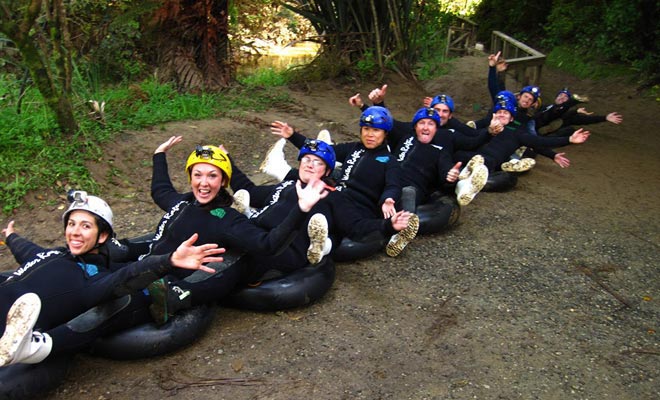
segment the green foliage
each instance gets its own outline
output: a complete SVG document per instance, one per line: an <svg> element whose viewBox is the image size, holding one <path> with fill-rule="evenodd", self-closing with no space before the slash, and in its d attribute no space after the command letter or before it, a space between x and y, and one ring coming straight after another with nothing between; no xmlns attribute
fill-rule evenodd
<svg viewBox="0 0 660 400"><path fill-rule="evenodd" d="M268 106L290 100L285 91L275 91L254 86L247 88L233 88L220 94L203 93L198 95L180 94L171 84L162 85L151 79L136 84L107 88L99 88L94 100L106 102L104 124L88 117L87 100L79 100L76 109L81 130L72 137L64 137L59 131L50 111L45 107L38 91L33 88L27 90L22 101L21 113L16 112L20 81L13 75L0 75L0 86L6 90L7 95L0 108L0 125L8 128L0 130L0 202L3 212L7 213L23 204L23 199L28 192L38 190L52 190L63 192L70 187L81 187L97 193L99 186L92 178L84 163L91 161L104 162L100 146L104 143L115 138L119 132L129 129L138 129L170 121L218 117L246 110L262 110ZM89 86L83 82L76 82L75 86L83 88ZM83 75L77 74L77 81Z"/></svg>
<svg viewBox="0 0 660 400"><path fill-rule="evenodd" d="M414 24L414 30L410 40L414 41L412 47L415 51L415 56L410 58L411 62L414 62L414 72L417 77L422 80L426 80L446 74L447 70L446 65L447 60L445 56L445 51L447 44L447 35L448 29L453 20L453 15L442 10L444 6L449 8L450 4L436 4L432 3L425 8L423 15L418 22Z"/></svg>
<svg viewBox="0 0 660 400"><path fill-rule="evenodd" d="M73 45L80 59L81 69L95 69L102 82L128 81L137 77L143 77L148 70L145 58L151 49L143 47L142 40L145 29L143 21L160 3L156 1L120 0L110 2L98 0L83 0L69 3L69 12L72 21L70 25L72 29Z"/></svg>
<svg viewBox="0 0 660 400"><path fill-rule="evenodd" d="M538 41L543 35L543 28L546 23L546 16L550 13L552 6L556 2L528 0L512 1L504 3L500 0L483 0L477 7L474 16L471 18L478 23L478 41L489 43L492 31L497 30L514 37L518 40L528 43L534 47L534 42Z"/></svg>
<svg viewBox="0 0 660 400"><path fill-rule="evenodd" d="M586 55L580 52L576 52L573 48L564 46L556 46L547 56L546 63L554 67L561 69L581 78L588 78L597 79L620 76L630 75L631 71L630 67L622 64L608 63L598 59L591 55Z"/></svg>
<svg viewBox="0 0 660 400"><path fill-rule="evenodd" d="M356 64L356 68L361 77L365 77L372 76L378 69L378 64L375 58L373 51L368 48L362 55L362 57L358 60Z"/></svg>
<svg viewBox="0 0 660 400"><path fill-rule="evenodd" d="M537 49L554 52L557 65L568 66L582 76L596 77L611 74L612 64L617 63L634 67L639 77L647 85L660 81L660 52L658 47L660 32L660 3L647 0L614 0L606 2L599 0L558 0L551 2L542 2L525 0L509 3L504 7L497 0L484 0L478 8L474 18L479 24L479 40L488 44L492 30L499 30ZM577 58L573 60L563 57L568 48ZM557 45L563 48L553 50ZM602 67L603 62L608 67Z"/></svg>
<svg viewBox="0 0 660 400"><path fill-rule="evenodd" d="M271 87L282 86L288 83L290 79L286 71L277 71L273 68L267 67L265 68L259 68L250 74L243 76L238 76L237 79L238 82L249 87Z"/></svg>

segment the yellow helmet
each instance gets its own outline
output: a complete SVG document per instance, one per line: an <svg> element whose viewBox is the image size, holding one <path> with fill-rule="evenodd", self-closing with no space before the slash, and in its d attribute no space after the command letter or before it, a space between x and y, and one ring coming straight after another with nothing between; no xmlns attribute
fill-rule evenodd
<svg viewBox="0 0 660 400"><path fill-rule="evenodd" d="M194 164L205 163L213 165L219 168L226 175L226 179L223 183L223 187L228 187L232 174L232 167L227 154L223 150L216 146L210 145L203 146L197 145L194 151L189 156L187 160L185 170L190 181L191 173L191 168Z"/></svg>

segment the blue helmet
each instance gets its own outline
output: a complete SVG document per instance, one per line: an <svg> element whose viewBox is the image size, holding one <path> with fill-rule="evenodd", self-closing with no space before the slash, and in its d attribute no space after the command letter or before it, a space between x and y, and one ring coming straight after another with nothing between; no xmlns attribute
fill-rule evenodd
<svg viewBox="0 0 660 400"><path fill-rule="evenodd" d="M559 90L557 94L557 96L562 93L567 95L569 98L570 99L572 95L568 88L564 88L560 90Z"/></svg>
<svg viewBox="0 0 660 400"><path fill-rule="evenodd" d="M429 107L433 107L438 104L444 104L448 106L449 109L453 114L454 110L454 101L449 95L441 94L434 97Z"/></svg>
<svg viewBox="0 0 660 400"><path fill-rule="evenodd" d="M387 108L379 106L370 106L362 113L359 124L360 127L367 126L379 129L382 129L387 132L391 131L393 127L393 118L391 114Z"/></svg>
<svg viewBox="0 0 660 400"><path fill-rule="evenodd" d="M430 119L435 121L437 127L440 127L441 123L440 117L437 111L433 108L422 108L417 111L414 116L412 122L415 126L419 120L426 119Z"/></svg>
<svg viewBox="0 0 660 400"><path fill-rule="evenodd" d="M520 90L520 94L527 93L531 94L535 100L533 101L537 101L541 94L541 89L537 86L533 86L529 85L524 87Z"/></svg>
<svg viewBox="0 0 660 400"><path fill-rule="evenodd" d="M516 108L517 100L515 96L512 92L508 91L500 91L497 95L493 111L496 112L503 109L510 112L513 117L517 116L516 115Z"/></svg>
<svg viewBox="0 0 660 400"><path fill-rule="evenodd" d="M326 164L331 173L334 169L336 161L336 157L335 152L333 146L323 141L314 139L307 139L304 144L301 148L299 152L298 158L299 162L305 155L309 154L317 156L321 158Z"/></svg>

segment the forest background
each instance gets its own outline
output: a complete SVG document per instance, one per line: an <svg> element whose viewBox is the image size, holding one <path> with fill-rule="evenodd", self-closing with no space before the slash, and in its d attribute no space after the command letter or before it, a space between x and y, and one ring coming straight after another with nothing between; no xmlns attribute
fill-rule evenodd
<svg viewBox="0 0 660 400"><path fill-rule="evenodd" d="M569 70L579 77L624 76L641 91L657 92L659 79L659 4L651 0L560 0L549 2L526 0L506 3L491 0L441 1L405 0L366 1L330 0L166 1L102 0L0 0L0 154L0 203L5 214L18 208L29 191L62 193L72 187L85 187L98 193L103 191L84 165L91 160L108 163L100 147L123 131L178 120L241 115L242 110L258 110L266 104L287 101L286 94L269 90L275 85L302 85L312 80L376 81L388 70L410 79L425 80L444 74L449 61L444 55L449 24L457 15L478 23L478 40L488 44L492 29L502 31L548 54L547 64ZM259 43L284 44L305 39L321 44L319 54L306 66L285 71L265 70L243 77L237 72L241 64L265 51ZM110 167L108 181L116 170Z"/></svg>

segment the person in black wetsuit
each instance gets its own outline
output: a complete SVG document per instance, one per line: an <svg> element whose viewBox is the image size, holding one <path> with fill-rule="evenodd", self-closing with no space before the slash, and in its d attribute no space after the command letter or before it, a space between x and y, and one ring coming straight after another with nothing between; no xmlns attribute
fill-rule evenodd
<svg viewBox="0 0 660 400"><path fill-rule="evenodd" d="M185 279L190 274L174 273L154 283L149 289L160 298L152 309L156 321L163 322L177 310L218 300L230 293L238 284L255 282L263 273L258 264L248 262L250 258L242 255L269 257L285 251L299 231L306 228L307 216L314 205L329 194L323 182L317 179L308 181L304 188L301 181L292 181L292 201L289 208L283 211L280 223L267 229L253 223L244 215L232 207L234 201L227 189L232 178L232 164L225 150L214 145L197 146L188 157L185 167L192 191L185 193L176 192L169 177L166 155L167 151L184 139L180 136L173 136L157 148L153 157L152 197L158 206L166 212L159 224L148 252L143 254L140 258L169 251L180 238L186 236L188 232L199 232L199 243L216 243L228 250L227 256L236 261L226 264L213 275L191 282Z"/></svg>
<svg viewBox="0 0 660 400"><path fill-rule="evenodd" d="M0 341L0 366L18 363L39 363L51 354L68 349L69 343L66 337L50 331L99 303L131 293L146 287L149 283L177 267L208 272L214 271L201 263L222 261L222 257L213 257L225 251L214 244L207 244L197 247L191 246L198 237L194 234L172 251L129 264L116 264L109 259L105 243L113 234L111 209L104 200L81 191L71 193L73 202L63 216L65 232L66 247L45 249L18 235L14 229L14 221L9 222L3 233L6 237L6 243L20 266L0 284L0 315L7 315L6 323L0 319L0 332L4 333ZM141 302L148 305L149 299L142 295ZM35 326L40 331L32 331Z"/></svg>
<svg viewBox="0 0 660 400"><path fill-rule="evenodd" d="M412 121L416 132L401 140L399 148L394 152L397 161L401 164L403 193L402 198L403 210L414 211L418 205L425 203L433 192L443 189L447 185L453 186L458 180L462 162L454 163L452 154L458 149L475 149L485 140L487 133L483 132L480 137L472 137L463 135L457 132L450 132L445 129L439 129L441 122L440 114L433 108L421 108L415 114ZM467 188L457 192L460 205L467 205L484 185L487 179L487 170L483 167L480 172L469 178L483 183L474 186L474 190L470 193L471 197L465 195ZM467 182L461 185L461 189L467 186Z"/></svg>
<svg viewBox="0 0 660 400"><path fill-rule="evenodd" d="M605 115L594 115L588 112L583 108L578 108L579 104L587 102L588 98L571 93L567 88L563 88L557 94L555 98L554 103L544 107L534 114L534 118L538 133L544 135L563 136L570 135L574 130L573 125L584 125L605 122L609 122L615 124L619 124L623 122L623 118L618 112L612 112Z"/></svg>
<svg viewBox="0 0 660 400"><path fill-rule="evenodd" d="M453 98L446 94L439 94L434 97L425 97L422 101L424 107L428 107L436 109L440 117L440 125L438 129L447 129L453 132L459 132L465 135L474 136L480 134L475 129L465 124L458 119L454 117L455 104ZM393 126L388 136L388 142L391 147L397 148L401 139L406 138L415 131L413 122L393 119ZM384 101L387 91L387 85L383 85L382 87L374 89L369 93L369 98L375 106L385 107ZM349 98L349 104L363 111L369 107L362 100L359 93Z"/></svg>
<svg viewBox="0 0 660 400"><path fill-rule="evenodd" d="M514 94L504 90L497 95L497 102L494 108L496 116L503 127L503 131L495 136L491 140L476 151L459 151L455 153L455 158L463 162L472 161L472 165L484 163L491 172L506 168L505 163L513 152L521 146L533 147L538 150L540 154L545 155L553 160L562 167L567 167L569 163L562 153L555 153L552 148L564 146L570 144L579 144L585 142L588 138L590 133L582 129L577 130L569 137L545 137L532 135L526 132L524 127L515 128L511 123L516 113L516 98ZM471 167L469 162L467 167Z"/></svg>
<svg viewBox="0 0 660 400"><path fill-rule="evenodd" d="M393 120L389 110L382 107L375 106L367 108L362 114L359 123L360 129L360 142L334 144L337 162L342 164L341 174L337 177L337 190L345 192L366 215L373 217L391 218L396 212L395 205L400 199L401 193L399 164L394 160L388 145L388 133L392 130ZM284 141L280 139L267 155L262 167L262 171L281 180L285 178L289 172L296 174L285 161L283 151ZM284 122L276 121L271 125L271 133L286 139L300 149L307 138Z"/></svg>

